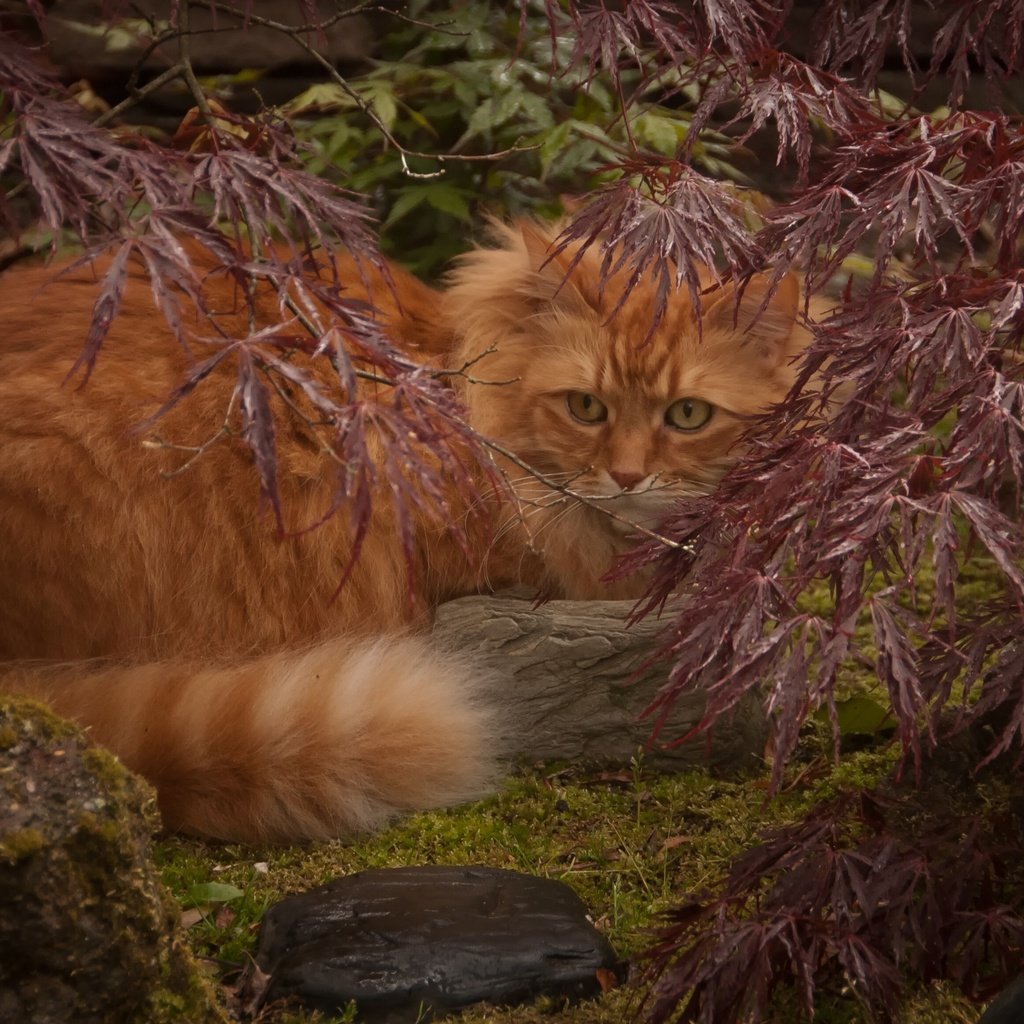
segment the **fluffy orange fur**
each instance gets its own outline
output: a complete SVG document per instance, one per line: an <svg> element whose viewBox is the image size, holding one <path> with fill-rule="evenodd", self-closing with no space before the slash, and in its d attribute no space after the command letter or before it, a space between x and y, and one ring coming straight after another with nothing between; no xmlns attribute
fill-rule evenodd
<svg viewBox="0 0 1024 1024"><path fill-rule="evenodd" d="M57 275L60 268L16 267L0 277L0 655L8 663L1 687L45 697L156 784L166 826L232 840L320 838L377 825L396 813L466 800L491 786L501 741L488 683L462 654L435 650L418 632L438 601L521 582L570 599L636 595L643 580L604 584L601 578L632 542L628 522L654 527L679 497L709 493L736 456L736 440L751 417L785 396L808 335L796 322L799 283L787 278L759 317L766 286L755 278L737 307L731 291L706 301L700 332L689 299L680 291L647 344L655 284L643 280L612 318L623 281L600 288L597 257L586 254L566 278L567 259L546 257L550 236L532 224L497 229L496 245L465 256L441 295L395 268L392 288L378 275L341 264L352 295L371 299L383 328L409 353L472 372L453 376L474 427L585 500L552 490L516 465L506 465L519 505L494 532L480 532L469 555L430 518L415 518L418 591L412 606L391 502L380 494L356 568L337 599L331 600L353 544L346 516L281 538L260 505L251 456L240 437L228 435L180 474L181 449L148 445L138 427L185 377L190 360L155 310L147 278L133 274L91 380L81 389L64 381L78 354L96 291L92 272ZM320 519L333 498L322 455L301 431L284 428L278 435L282 498L292 529ZM224 417L235 375L226 364L156 425L178 446L201 446ZM250 326L229 281L211 272L205 286L220 332L244 338ZM261 316L276 323L277 300L267 294ZM196 333L211 329L192 313Z"/></svg>

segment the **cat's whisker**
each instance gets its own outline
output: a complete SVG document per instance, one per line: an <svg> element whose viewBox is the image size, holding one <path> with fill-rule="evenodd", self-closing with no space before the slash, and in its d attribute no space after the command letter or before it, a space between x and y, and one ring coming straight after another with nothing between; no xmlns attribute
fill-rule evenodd
<svg viewBox="0 0 1024 1024"><path fill-rule="evenodd" d="M535 535L527 532L532 545L542 532L565 514L579 507L589 507L608 520L637 534L657 541L669 547L678 547L677 543L656 531L655 526L671 509L671 502L657 510L657 514L647 515L640 518L614 511L614 502L622 503L654 491L674 491L677 498L702 497L714 489L715 484L695 483L692 488L687 487L687 481L669 480L660 485L655 482L649 488L639 492L621 491L615 494L589 494L573 490L570 486L564 485L555 489L544 486L544 496L553 495L549 501L524 498L522 492L526 488L520 487L517 493L520 507L529 505L533 511L540 511L563 502L570 503L559 514L544 522ZM524 523L528 514L523 514Z"/></svg>
<svg viewBox="0 0 1024 1024"><path fill-rule="evenodd" d="M505 535L517 525L522 525L530 536L529 520L550 508L567 500L564 496L558 496L555 500L545 503L533 504L527 511L521 511L516 515L510 516L502 525L493 540L492 544Z"/></svg>
<svg viewBox="0 0 1024 1024"><path fill-rule="evenodd" d="M532 501L516 501L516 511L505 518L502 522L491 541L492 546L500 539L506 535L518 525L526 526L529 519L535 516L556 502L543 503ZM560 496L557 501L565 500Z"/></svg>
<svg viewBox="0 0 1024 1024"><path fill-rule="evenodd" d="M524 523L526 517L520 516L511 516L503 522L490 541L490 545L492 549L500 540L518 526Z"/></svg>
<svg viewBox="0 0 1024 1024"><path fill-rule="evenodd" d="M490 550L497 541L508 534L518 524L525 524L531 515L565 499L561 489L540 481L533 472L514 478L504 477L510 488L504 496L513 504L514 511L504 519L491 539ZM559 473L567 478L571 478L575 474L567 473Z"/></svg>
<svg viewBox="0 0 1024 1024"><path fill-rule="evenodd" d="M513 485L525 481L531 481L542 483L545 481L551 481L557 483L564 483L564 480L577 478L587 471L566 471L539 473L541 471L525 473L516 477L506 475L505 480Z"/></svg>
<svg viewBox="0 0 1024 1024"><path fill-rule="evenodd" d="M535 498L522 498L518 504L521 508L540 509L547 508L573 499L560 494L556 495L545 494L547 495L540 495Z"/></svg>
<svg viewBox="0 0 1024 1024"><path fill-rule="evenodd" d="M550 531L554 526L572 512L584 507L582 502L577 501L568 504L554 515L542 522L539 528L533 536L534 541L541 536L540 535L546 531Z"/></svg>
<svg viewBox="0 0 1024 1024"><path fill-rule="evenodd" d="M535 542L544 528L545 523L541 523L540 529L534 532L531 526L530 520L535 519L537 515L569 500L564 495L548 492L552 500L545 502L530 503L531 507L524 511L521 506L519 512L510 516L502 523L491 540L489 548L489 554L501 539L518 527L522 527L528 547L533 551Z"/></svg>

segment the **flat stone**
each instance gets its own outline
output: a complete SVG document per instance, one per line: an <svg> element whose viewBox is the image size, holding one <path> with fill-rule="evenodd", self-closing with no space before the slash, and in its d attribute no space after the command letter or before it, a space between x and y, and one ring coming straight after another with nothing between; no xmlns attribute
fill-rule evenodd
<svg viewBox="0 0 1024 1024"><path fill-rule="evenodd" d="M1019 977L999 993L980 1018L977 1024L1019 1024L1024 1018L1024 977Z"/></svg>
<svg viewBox="0 0 1024 1024"><path fill-rule="evenodd" d="M256 963L242 989L256 1006L293 996L311 1008L332 1012L355 1000L362 1020L400 1024L421 1020L426 1009L442 1014L483 1001L500 1005L516 1005L546 995L574 1000L595 996L621 979L621 967L607 939L595 929L580 898L562 882L486 867L424 866L363 871L287 899L270 908L263 917Z"/></svg>

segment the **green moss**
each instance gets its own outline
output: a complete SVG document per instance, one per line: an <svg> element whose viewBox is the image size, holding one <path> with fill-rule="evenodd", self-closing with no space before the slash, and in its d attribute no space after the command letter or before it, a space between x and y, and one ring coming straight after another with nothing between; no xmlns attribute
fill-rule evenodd
<svg viewBox="0 0 1024 1024"><path fill-rule="evenodd" d="M900 748L896 742L881 742L877 747L843 755L838 763L828 765L828 770L803 790L799 797L801 809L829 800L841 792L859 789L871 789L892 779L900 759ZM824 750L825 730L822 726L822 737ZM800 769L794 767L794 773Z"/></svg>
<svg viewBox="0 0 1024 1024"><path fill-rule="evenodd" d="M123 792L130 776L127 770L114 754L104 748L93 746L82 751L82 762L95 777L107 788L118 793Z"/></svg>
<svg viewBox="0 0 1024 1024"><path fill-rule="evenodd" d="M894 1024L976 1024L979 1013L978 1007L948 984L939 982L931 985L922 985L912 989L902 1010L896 1015ZM843 992L818 991L815 998L815 1024L862 1024L872 1019L863 1005ZM792 992L782 991L774 1002L772 1021L788 1024L807 1020Z"/></svg>
<svg viewBox="0 0 1024 1024"><path fill-rule="evenodd" d="M979 1014L978 1006L960 993L949 983L940 981L927 986L922 986L912 992L898 1018L901 1024L976 1024Z"/></svg>
<svg viewBox="0 0 1024 1024"><path fill-rule="evenodd" d="M282 848L214 847L180 837L162 840L156 848L165 881L183 902L194 885L216 879L237 886L245 894L220 916L213 906L187 932L195 952L242 965L255 949L256 924L268 904L336 876L368 868L423 863L476 863L511 868L562 880L578 893L621 957L631 955L650 945L650 929L684 892L715 887L733 856L752 845L763 827L795 821L810 804L842 789L872 785L891 777L896 752L886 748L847 756L836 769L829 769L820 746L809 753L817 766L812 784L800 784L773 802L765 802L766 776L725 782L700 771L664 776L640 769L596 773L562 768L528 771L509 780L500 794L470 806L412 817L378 834L350 843L334 842ZM453 1020L463 1024L619 1024L634 1017L638 991L628 987L569 1009L545 999L531 1007L474 1009ZM911 1022L967 1021L970 1004L952 988L926 988L912 993L904 1021ZM819 1024L860 1024L864 1010L849 992L826 990L820 992ZM296 1013L275 1019L275 1024L325 1024L349 1018ZM789 997L782 993L778 1020L800 1019L785 1015Z"/></svg>
<svg viewBox="0 0 1024 1024"><path fill-rule="evenodd" d="M516 869L564 881L577 892L620 955L628 957L649 946L660 913L676 904L684 892L716 889L732 858L757 842L763 828L796 822L810 807L841 792L891 783L900 754L898 746L879 738L868 749L845 755L833 765L829 725L821 720L807 725L780 795L767 802L767 772L725 782L700 771L661 776L638 765L609 773L556 765L523 772L508 780L499 794L471 806L413 816L380 833L351 841L282 848L214 847L180 837L159 842L156 853L166 882L182 902L195 884L215 880L238 886L245 894L219 917L214 906L187 932L194 951L241 965L254 950L258 921L265 907L286 895L364 868L428 863L481 864ZM635 1017L637 989L627 988L569 1009L545 1000L531 1007L474 1009L451 1021L461 1024L620 1024ZM966 1024L975 1020L979 1011L951 985L936 984L910 990L899 1024ZM867 1012L848 990L822 985L817 992L816 1024L861 1024ZM985 602L994 592L992 567L982 559L965 565L963 583L970 601ZM968 796L994 814L1009 813L1010 788L994 774ZM850 664L842 669L841 696L880 690L870 666ZM782 991L772 1020L801 1020L793 994ZM913 822L930 801L900 787L906 821ZM830 615L832 599L824 587L805 596L804 609ZM278 1018L274 1024L310 1024L344 1019L297 1013ZM871 623L860 623L856 639L870 655ZM918 599L927 602L932 582L924 577ZM953 801L953 787L942 790Z"/></svg>
<svg viewBox="0 0 1024 1024"><path fill-rule="evenodd" d="M214 879L237 886L245 895L230 904L231 913L219 915L213 906L188 931L195 952L242 965L255 948L255 926L266 906L289 893L303 890L336 876L368 868L424 863L475 863L520 870L564 881L580 895L594 920L623 957L646 946L654 914L669 907L683 888L698 888L720 874L728 858L752 840L759 825L771 817L760 788L712 779L704 771L666 777L645 772L599 773L559 770L525 773L509 780L501 794L469 807L418 815L354 844L335 842L273 850L236 846L212 848L193 840L172 837L157 844L157 855L165 881L184 903L194 885ZM463 1019L468 1024L487 1020L517 1022L564 1020L621 1024L625 1005L635 992L616 993L569 1011L547 1004L528 1009L474 1011Z"/></svg>
<svg viewBox="0 0 1024 1024"><path fill-rule="evenodd" d="M14 742L7 745L8 749L23 738L34 738L45 743L52 743L73 737L77 734L77 728L71 723L57 715L44 703L31 699L15 696L0 695L0 720L3 720L5 733L9 730L14 732Z"/></svg>
<svg viewBox="0 0 1024 1024"><path fill-rule="evenodd" d="M79 815L77 820L78 828L85 831L90 832L94 831L97 827L99 823L96 814L90 810L88 811L82 811Z"/></svg>
<svg viewBox="0 0 1024 1024"><path fill-rule="evenodd" d="M18 734L14 728L8 725L0 726L0 750L5 750L9 749L17 744L19 740Z"/></svg>
<svg viewBox="0 0 1024 1024"><path fill-rule="evenodd" d="M112 755L89 745L87 736L34 701L2 701L0 724L19 738L10 755L15 804L0 833L0 863L10 861L3 874L5 905L10 911L4 936L6 955L21 957L16 971L25 981L12 998L31 1014L49 986L66 984L74 1002L67 1013L93 1019L95 1006L121 997L118 1018L143 1024L167 1024L185 1020L199 1024L224 1024L210 984L176 934L178 905L162 886L149 856L154 822L152 788L126 771ZM20 930L46 939L20 950L16 936Z"/></svg>
<svg viewBox="0 0 1024 1024"><path fill-rule="evenodd" d="M175 948L170 956L165 953L160 964L160 980L158 986L154 988L145 1006L137 1015L138 1024L178 1024L185 1021L200 1024L226 1024L227 1019L218 1007L212 981L203 974L194 959L183 950Z"/></svg>
<svg viewBox="0 0 1024 1024"><path fill-rule="evenodd" d="M274 1013L272 1017L268 1017L268 1024L355 1024L358 1020L355 1004L349 1004L348 1008L340 1015L330 1015L321 1013L317 1011L291 1011L285 1010Z"/></svg>
<svg viewBox="0 0 1024 1024"><path fill-rule="evenodd" d="M46 840L42 833L34 828L24 828L7 833L0 841L0 858L14 863L37 852L46 845Z"/></svg>

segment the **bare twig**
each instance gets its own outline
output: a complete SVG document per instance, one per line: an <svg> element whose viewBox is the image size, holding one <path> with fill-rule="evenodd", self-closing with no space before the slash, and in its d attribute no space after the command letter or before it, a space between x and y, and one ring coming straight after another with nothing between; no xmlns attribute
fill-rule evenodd
<svg viewBox="0 0 1024 1024"><path fill-rule="evenodd" d="M540 472L502 445L489 439L475 431L467 423L466 428L477 442L506 459L552 490L600 512L604 515L673 550L688 550L690 545L677 542L632 520L617 514L602 503L602 499L580 493Z"/></svg>
<svg viewBox="0 0 1024 1024"><path fill-rule="evenodd" d="M197 446L187 446L166 441L160 434L153 434L142 442L144 447L181 451L190 453L190 457L180 466L174 470L162 471L161 476L166 479L171 479L184 473L213 446L224 438L232 436L233 432L230 425L230 421L238 398L239 390L237 385L232 393L223 422L216 432L206 441Z"/></svg>
<svg viewBox="0 0 1024 1024"><path fill-rule="evenodd" d="M227 4L209 0L192 0L181 5L183 10L191 5L215 10L250 24L258 25L286 34L305 50L308 55L322 67L329 77L359 108L372 122L385 139L398 152L404 174L410 177L420 179L436 178L444 174L444 163L451 160L466 161L481 161L496 160L515 153L532 151L539 146L513 146L501 151L474 155L428 153L409 149L403 146L367 103L319 50L304 38L305 30L297 30L293 27L252 13L246 14ZM408 163L408 158L435 160L442 165L438 171L420 172L412 170Z"/></svg>
<svg viewBox="0 0 1024 1024"><path fill-rule="evenodd" d="M213 114L205 94L196 77L191 63L190 48L190 3L183 3L178 6L178 18L180 34L179 39L179 62L181 66L181 73L199 110L208 126L213 130L215 124Z"/></svg>
<svg viewBox="0 0 1024 1024"><path fill-rule="evenodd" d="M475 377L465 372L487 356L493 354L497 351L497 345L492 345L481 351L478 355L467 361L460 368L431 370L431 376L438 380L448 377L460 377L470 383L484 385L505 385L519 382L521 378L517 377L496 381L486 380Z"/></svg>
<svg viewBox="0 0 1024 1024"><path fill-rule="evenodd" d="M463 427L474 441L520 468L531 477L554 492L597 511L614 521L673 550L688 550L688 545L682 544L615 512L606 505L611 498L583 494L537 470L507 448L474 430L469 424L463 423ZM291 297L286 297L285 304L302 327L315 339L323 333L297 305ZM353 368L353 374L356 378L388 387L397 387L397 382L386 375ZM460 375L472 380L464 371L485 355L486 351L459 369L434 371L437 376ZM327 424L312 421L292 403L286 399L287 403L312 431ZM429 395L423 395L424 401L443 412ZM494 461L495 469L507 479L507 473ZM482 381L487 384L497 384L502 382ZM324 444L324 450L330 452L330 446Z"/></svg>
<svg viewBox="0 0 1024 1024"><path fill-rule="evenodd" d="M95 119L92 123L94 127L101 127L138 103L151 93L180 77L183 77L185 70L181 63L177 63L141 87L133 88L130 95Z"/></svg>

